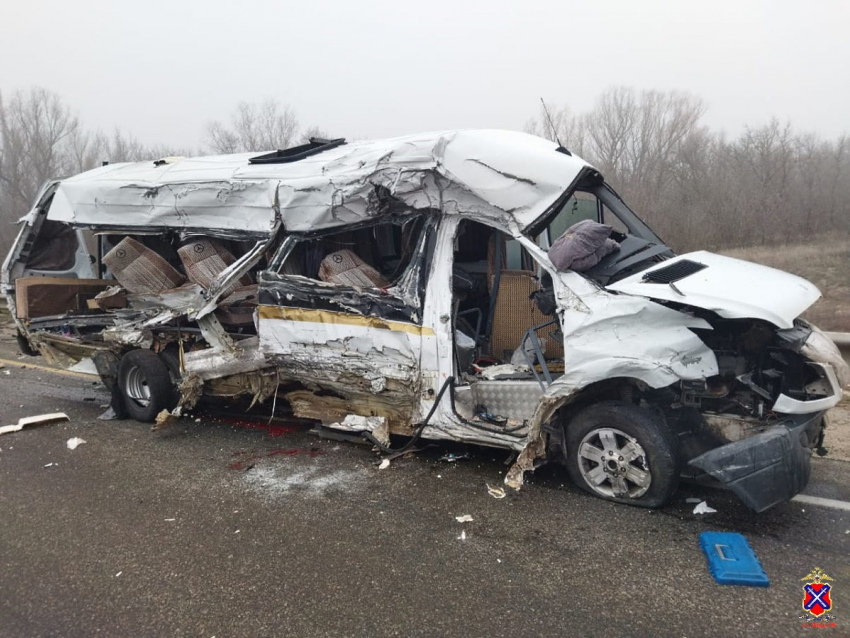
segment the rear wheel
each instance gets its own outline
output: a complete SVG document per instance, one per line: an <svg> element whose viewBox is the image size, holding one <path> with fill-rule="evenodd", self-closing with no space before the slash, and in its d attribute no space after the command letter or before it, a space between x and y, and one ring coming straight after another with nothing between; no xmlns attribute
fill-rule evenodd
<svg viewBox="0 0 850 638"><path fill-rule="evenodd" d="M162 410L170 410L174 405L174 388L169 368L158 355L149 350L133 350L124 355L119 363L118 376L118 386L129 416L142 422L153 422Z"/></svg>
<svg viewBox="0 0 850 638"><path fill-rule="evenodd" d="M573 481L582 488L598 497L622 503L646 507L659 507L669 502L678 487L679 467L675 442L662 418L654 413L631 404L615 401L595 404L579 412L566 427L567 467Z"/></svg>

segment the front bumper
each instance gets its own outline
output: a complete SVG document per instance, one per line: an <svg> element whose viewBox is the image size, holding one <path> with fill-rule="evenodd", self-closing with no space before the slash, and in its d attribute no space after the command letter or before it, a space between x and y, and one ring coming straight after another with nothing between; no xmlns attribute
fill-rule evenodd
<svg viewBox="0 0 850 638"><path fill-rule="evenodd" d="M794 415L756 435L715 448L691 460L689 464L707 473L728 487L750 508L759 513L775 505L789 500L804 489L810 477L811 452L821 439L825 424L822 411L814 414Z"/></svg>
<svg viewBox="0 0 850 638"><path fill-rule="evenodd" d="M837 405L842 399L843 393L842 384L838 377L838 373L833 365L826 363L817 363L813 362L809 364L818 371L823 381L828 387L828 394L821 398L803 401L794 399L784 394L780 394L772 407L773 411L784 414L808 414L825 411Z"/></svg>

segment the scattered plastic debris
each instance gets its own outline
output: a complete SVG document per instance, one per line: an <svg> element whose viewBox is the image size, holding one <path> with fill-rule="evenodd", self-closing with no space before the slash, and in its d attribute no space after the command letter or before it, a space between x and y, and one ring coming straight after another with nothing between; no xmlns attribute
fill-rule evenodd
<svg viewBox="0 0 850 638"><path fill-rule="evenodd" d="M718 584L727 585L738 585L764 587L769 587L769 579L760 562L744 536L738 533L724 532L702 532L699 538L700 546L706 556L710 573Z"/></svg>
<svg viewBox="0 0 850 638"><path fill-rule="evenodd" d="M473 517L468 514L467 514L455 517L458 522L460 523L471 522L473 521Z"/></svg>
<svg viewBox="0 0 850 638"><path fill-rule="evenodd" d="M382 470L387 469L390 465L390 460L385 458L381 462L378 467L378 469Z"/></svg>
<svg viewBox="0 0 850 638"><path fill-rule="evenodd" d="M451 462L456 462L460 460L464 460L469 458L469 454L464 453L464 454L448 453L439 458L440 461Z"/></svg>
<svg viewBox="0 0 850 638"><path fill-rule="evenodd" d="M178 415L173 412L163 409L157 414L154 425L151 429L152 431L156 431L164 429L178 420Z"/></svg>
<svg viewBox="0 0 850 638"><path fill-rule="evenodd" d="M8 370L3 370L4 374L6 375L10 375L10 371Z"/></svg>
<svg viewBox="0 0 850 638"><path fill-rule="evenodd" d="M234 534L239 534L241 530L237 530L239 529L235 530Z"/></svg>
<svg viewBox="0 0 850 638"><path fill-rule="evenodd" d="M97 417L98 420L106 421L113 420L118 420L119 416L111 405L107 407L106 411Z"/></svg>
<svg viewBox="0 0 850 638"><path fill-rule="evenodd" d="M79 445L87 443L84 439L76 437L72 437L67 442L67 446L69 450L75 450Z"/></svg>
<svg viewBox="0 0 850 638"><path fill-rule="evenodd" d="M704 501L700 501L696 506L693 511L694 514L708 514L715 513L718 511L712 508Z"/></svg>
<svg viewBox="0 0 850 638"><path fill-rule="evenodd" d="M58 463L54 463L52 462L47 464L46 464L42 467L47 468L55 466L58 466Z"/></svg>
<svg viewBox="0 0 850 638"><path fill-rule="evenodd" d="M462 530L460 536L458 536L458 540L466 540L466 535L465 530Z"/></svg>
<svg viewBox="0 0 850 638"><path fill-rule="evenodd" d="M69 420L69 417L63 413L51 413L36 416L20 418L17 424L0 427L0 435L20 431L26 426L37 425L41 425L49 423Z"/></svg>
<svg viewBox="0 0 850 638"><path fill-rule="evenodd" d="M506 494L505 489L498 487L492 487L488 484L485 484L488 490L488 492L493 498L500 499L505 498Z"/></svg>
<svg viewBox="0 0 850 638"><path fill-rule="evenodd" d="M173 522L177 520L174 518L165 518L167 519L163 519L167 522Z"/></svg>

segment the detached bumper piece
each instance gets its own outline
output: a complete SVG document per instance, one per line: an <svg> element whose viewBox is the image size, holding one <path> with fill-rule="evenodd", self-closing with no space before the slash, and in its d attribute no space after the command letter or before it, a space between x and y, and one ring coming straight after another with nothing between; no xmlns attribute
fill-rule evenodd
<svg viewBox="0 0 850 638"><path fill-rule="evenodd" d="M750 508L757 512L762 512L777 504L787 501L804 489L810 477L811 452L823 429L823 413L793 417L754 436L718 447L691 460L689 464L707 473L728 487Z"/></svg>

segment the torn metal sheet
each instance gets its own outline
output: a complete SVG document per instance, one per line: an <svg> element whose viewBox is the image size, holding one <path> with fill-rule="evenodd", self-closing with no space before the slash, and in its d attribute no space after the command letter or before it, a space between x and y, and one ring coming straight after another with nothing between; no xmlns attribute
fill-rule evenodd
<svg viewBox="0 0 850 638"><path fill-rule="evenodd" d="M349 414L340 422L328 424L327 427L350 432L368 432L380 443L385 446L390 446L390 441L387 421L386 417L364 416Z"/></svg>
<svg viewBox="0 0 850 638"><path fill-rule="evenodd" d="M589 164L575 156L557 152L555 143L519 132L470 130L415 135L379 141L367 140L352 142L292 163L251 165L248 160L262 153L178 159L157 165L153 162L108 165L70 178L59 184L48 218L81 226L108 227L141 228L170 228L264 236L272 234L278 209L287 232L308 232L361 222L380 214L375 197L376 187L382 187L394 198L414 209L435 209L450 213L473 214L499 221L508 213L522 229L537 220Z"/></svg>

